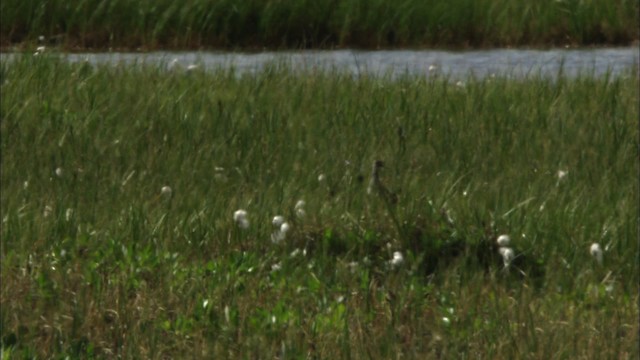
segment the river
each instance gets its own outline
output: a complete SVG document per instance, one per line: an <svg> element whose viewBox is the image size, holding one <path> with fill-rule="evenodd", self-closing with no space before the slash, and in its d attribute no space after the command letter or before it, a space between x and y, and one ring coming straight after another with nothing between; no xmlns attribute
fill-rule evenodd
<svg viewBox="0 0 640 360"><path fill-rule="evenodd" d="M320 51L289 51L245 53L241 52L169 52L123 53L114 52L100 53L51 53L55 56L61 56L71 62L87 61L93 64L129 65L136 63L156 63L172 70L185 70L197 68L208 70L233 67L240 74L259 72L274 64L286 64L295 70L310 69L333 70L347 72L354 75L386 75L395 77L407 74L413 76L441 76L453 79L465 78L471 75L480 78L497 75L504 75L516 78L541 75L554 77L561 73L571 77L579 75L600 76L609 73L615 75L627 72L631 68L638 68L640 50L636 47L618 48L570 49L500 49L461 51L419 50L392 50L372 51L350 50ZM24 55L13 53L1 53L0 61L8 61Z"/></svg>

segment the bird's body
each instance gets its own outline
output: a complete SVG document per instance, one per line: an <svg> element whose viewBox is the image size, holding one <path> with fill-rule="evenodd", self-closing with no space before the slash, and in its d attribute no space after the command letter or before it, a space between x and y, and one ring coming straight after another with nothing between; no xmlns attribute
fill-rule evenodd
<svg viewBox="0 0 640 360"><path fill-rule="evenodd" d="M397 196L386 188L380 179L380 171L384 166L384 162L380 160L377 160L373 162L371 177L367 190L367 194L376 194L389 204L393 204L397 202Z"/></svg>

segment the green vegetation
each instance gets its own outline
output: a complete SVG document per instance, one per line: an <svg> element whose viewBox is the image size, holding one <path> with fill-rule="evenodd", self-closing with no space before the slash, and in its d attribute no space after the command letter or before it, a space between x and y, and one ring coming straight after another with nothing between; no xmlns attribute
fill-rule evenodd
<svg viewBox="0 0 640 360"><path fill-rule="evenodd" d="M0 64L2 198L0 325L3 357L242 358L466 358L634 358L638 352L638 223L637 162L638 74L632 70L621 76L510 80L499 77L456 84L443 78L382 78L310 71L295 73L278 64L258 74L242 75L234 72L168 71L159 66L98 66L73 64L42 54ZM392 201L366 192L373 161L384 160L380 181L395 197ZM495 243L499 234L509 234L516 258L506 269ZM284 240L274 245L272 218L279 213L291 224ZM249 227L241 230L232 219L237 209L246 209ZM605 249L601 265L588 252L594 241ZM303 217L293 208L300 198L305 201Z"/></svg>
<svg viewBox="0 0 640 360"><path fill-rule="evenodd" d="M144 1L112 0L63 1L5 0L0 3L0 44L5 48L17 44L36 44L40 35L45 37L43 45L57 44L72 49L135 49L262 48L405 47L474 47L594 45L627 45L638 40L639 2L630 0L544 0L523 3L517 0L399 0L320 0L194 0L184 1L160 0Z"/></svg>

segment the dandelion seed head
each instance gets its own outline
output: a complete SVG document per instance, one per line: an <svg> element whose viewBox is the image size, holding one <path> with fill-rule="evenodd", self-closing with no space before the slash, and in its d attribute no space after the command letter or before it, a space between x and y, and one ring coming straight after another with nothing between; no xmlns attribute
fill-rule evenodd
<svg viewBox="0 0 640 360"><path fill-rule="evenodd" d="M557 175L558 180L560 180L564 178L568 175L568 170L558 170Z"/></svg>
<svg viewBox="0 0 640 360"><path fill-rule="evenodd" d="M515 257L515 253L514 253L513 249L512 249L508 247L502 247L498 250L503 259L504 265L506 267L508 267L511 263Z"/></svg>
<svg viewBox="0 0 640 360"><path fill-rule="evenodd" d="M161 189L161 194L165 196L171 196L172 192L172 188L168 186L163 186Z"/></svg>
<svg viewBox="0 0 640 360"><path fill-rule="evenodd" d="M294 208L296 215L299 218L303 218L306 214L304 207L305 207L306 203L304 200L298 200Z"/></svg>
<svg viewBox="0 0 640 360"><path fill-rule="evenodd" d="M392 266L397 266L401 265L404 261L404 259L402 253L399 251L397 251L393 253L393 256L390 262Z"/></svg>
<svg viewBox="0 0 640 360"><path fill-rule="evenodd" d="M61 167L57 167L59 168L56 168L55 173L57 177L62 178L62 177L64 173L63 169Z"/></svg>
<svg viewBox="0 0 640 360"><path fill-rule="evenodd" d="M505 234L501 235L497 238L497 243L499 247L505 247L509 246L510 242L510 236Z"/></svg>
<svg viewBox="0 0 640 360"><path fill-rule="evenodd" d="M451 322L449 318L447 317L442 317L442 320L443 324L448 326L448 324L449 326Z"/></svg>
<svg viewBox="0 0 640 360"><path fill-rule="evenodd" d="M271 266L271 270L274 272L276 272L280 270L281 270L281 265L280 263L276 263Z"/></svg>
<svg viewBox="0 0 640 360"><path fill-rule="evenodd" d="M318 177L318 181L321 182L325 181L326 179L326 175L324 174L320 174Z"/></svg>
<svg viewBox="0 0 640 360"><path fill-rule="evenodd" d="M283 216L279 215L275 215L272 221L272 224L276 227L280 227L284 222L285 221Z"/></svg>
<svg viewBox="0 0 640 360"><path fill-rule="evenodd" d="M284 222L280 227L280 232L285 234L290 230L290 226L288 222Z"/></svg>
<svg viewBox="0 0 640 360"><path fill-rule="evenodd" d="M67 208L65 212L65 217L66 221L70 221L73 216L74 211L73 210L72 208Z"/></svg>
<svg viewBox="0 0 640 360"><path fill-rule="evenodd" d="M242 219L247 217L247 213L245 210L241 209L235 211L233 217L234 221L239 221Z"/></svg>
<svg viewBox="0 0 640 360"><path fill-rule="evenodd" d="M603 252L601 247L599 243L592 243L590 247L590 253L595 259L599 264L602 264L603 258Z"/></svg>
<svg viewBox="0 0 640 360"><path fill-rule="evenodd" d="M235 210L233 217L234 220L241 229L247 229L249 226L249 222L247 218L247 213L244 209L240 209L236 211Z"/></svg>

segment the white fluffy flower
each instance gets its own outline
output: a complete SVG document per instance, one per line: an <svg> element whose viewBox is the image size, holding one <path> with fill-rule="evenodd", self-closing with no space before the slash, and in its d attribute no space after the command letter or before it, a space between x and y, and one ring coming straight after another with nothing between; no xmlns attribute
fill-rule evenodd
<svg viewBox="0 0 640 360"><path fill-rule="evenodd" d="M171 196L172 192L172 191L171 187L167 186L163 186L161 189L161 194L168 197Z"/></svg>
<svg viewBox="0 0 640 360"><path fill-rule="evenodd" d="M272 224L276 227L280 227L284 222L284 217L280 215L275 215L272 221Z"/></svg>
<svg viewBox="0 0 640 360"><path fill-rule="evenodd" d="M61 167L57 167L59 168L56 168L55 173L57 177L62 178L62 177L64 173L63 169Z"/></svg>
<svg viewBox="0 0 640 360"><path fill-rule="evenodd" d="M234 220L241 229L247 229L249 226L249 222L247 217L247 213L244 209L240 209L236 211L235 210L233 217Z"/></svg>
<svg viewBox="0 0 640 360"><path fill-rule="evenodd" d="M595 259L599 264L602 264L603 258L603 251L599 243L593 243L590 247L590 253Z"/></svg>
<svg viewBox="0 0 640 360"><path fill-rule="evenodd" d="M508 247L502 247L498 250L503 259L504 265L505 267L509 267L509 266L515 257L515 253L514 253L513 249L512 249Z"/></svg>
<svg viewBox="0 0 640 360"><path fill-rule="evenodd" d="M393 266L397 266L401 265L404 261L404 259L402 253L399 251L397 251L393 253L393 256L391 260L390 259L390 264Z"/></svg>
<svg viewBox="0 0 640 360"><path fill-rule="evenodd" d="M290 226L288 222L284 222L280 225L279 229L274 232L271 236L271 241L275 244L277 244L284 240L285 240L287 232L290 230Z"/></svg>
<svg viewBox="0 0 640 360"><path fill-rule="evenodd" d="M558 170L557 175L558 180L560 180L564 178L568 175L568 170Z"/></svg>
<svg viewBox="0 0 640 360"><path fill-rule="evenodd" d="M509 246L510 242L510 236L505 234L501 235L497 238L497 243L499 247L505 247Z"/></svg>
<svg viewBox="0 0 640 360"><path fill-rule="evenodd" d="M276 263L271 266L271 270L274 272L276 272L280 270L281 270L281 263L277 262L279 263Z"/></svg>
<svg viewBox="0 0 640 360"><path fill-rule="evenodd" d="M298 200L294 208L296 215L298 218L302 218L306 215L305 208L304 210L305 204L306 204L304 200Z"/></svg>

